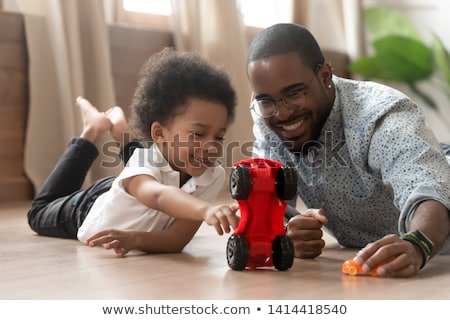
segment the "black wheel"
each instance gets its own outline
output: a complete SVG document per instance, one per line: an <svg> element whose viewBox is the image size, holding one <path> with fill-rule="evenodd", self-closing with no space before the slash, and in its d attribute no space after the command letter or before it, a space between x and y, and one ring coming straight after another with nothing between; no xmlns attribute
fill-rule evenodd
<svg viewBox="0 0 450 320"><path fill-rule="evenodd" d="M238 165L232 169L230 180L230 191L233 199L240 200L246 200L250 194L251 186L251 177L249 168L243 165Z"/></svg>
<svg viewBox="0 0 450 320"><path fill-rule="evenodd" d="M282 166L278 169L276 177L276 190L278 198L282 200L291 200L296 196L297 192L297 174L295 168Z"/></svg>
<svg viewBox="0 0 450 320"><path fill-rule="evenodd" d="M244 236L240 235L233 235L228 239L227 246L227 260L229 267L235 270L242 270L246 267L248 259L249 254L248 245L247 241Z"/></svg>
<svg viewBox="0 0 450 320"><path fill-rule="evenodd" d="M285 235L281 235L276 237L273 242L272 247L273 263L275 268L281 271L284 271L292 267L294 258L294 249L293 244L291 239Z"/></svg>

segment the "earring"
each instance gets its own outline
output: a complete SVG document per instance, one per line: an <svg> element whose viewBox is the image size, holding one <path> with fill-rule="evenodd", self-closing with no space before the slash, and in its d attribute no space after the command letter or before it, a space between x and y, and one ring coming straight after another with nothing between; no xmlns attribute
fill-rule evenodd
<svg viewBox="0 0 450 320"><path fill-rule="evenodd" d="M332 87L331 83L330 85L329 83L328 88L331 89Z"/></svg>

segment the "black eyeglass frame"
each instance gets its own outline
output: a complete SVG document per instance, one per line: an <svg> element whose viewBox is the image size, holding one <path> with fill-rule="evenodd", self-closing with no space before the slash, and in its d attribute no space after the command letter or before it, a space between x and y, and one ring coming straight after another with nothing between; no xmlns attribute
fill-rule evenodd
<svg viewBox="0 0 450 320"><path fill-rule="evenodd" d="M254 111L257 116L267 119L272 117L278 115L279 111L278 104L281 100L283 106L292 112L297 111L295 110L301 109L298 106L292 107L289 105L293 102L288 103L286 99L289 99L289 93L278 99L266 98L258 100L254 98L253 93L252 96L251 101L249 109ZM318 71L322 66L321 62L313 68L313 75L307 86L300 90L299 94L293 100L298 101L301 99L305 98L310 88L313 81L317 74ZM261 102L263 101L272 103L273 111L271 114L264 116L261 110Z"/></svg>

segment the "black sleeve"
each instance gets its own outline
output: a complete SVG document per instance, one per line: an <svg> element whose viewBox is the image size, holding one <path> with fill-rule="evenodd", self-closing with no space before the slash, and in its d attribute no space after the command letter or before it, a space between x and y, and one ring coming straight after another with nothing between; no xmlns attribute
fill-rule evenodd
<svg viewBox="0 0 450 320"><path fill-rule="evenodd" d="M121 149L119 155L122 160L124 164L126 164L136 148L142 148L144 147L142 143L140 141L134 140L125 145L123 149Z"/></svg>
<svg viewBox="0 0 450 320"><path fill-rule="evenodd" d="M288 221L293 217L299 214L300 214L294 207L289 204L286 208L286 209L285 213L284 218L286 225Z"/></svg>

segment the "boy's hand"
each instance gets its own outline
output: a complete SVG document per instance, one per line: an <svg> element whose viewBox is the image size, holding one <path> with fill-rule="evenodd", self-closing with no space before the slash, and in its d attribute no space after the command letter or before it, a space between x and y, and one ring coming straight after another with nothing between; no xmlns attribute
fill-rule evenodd
<svg viewBox="0 0 450 320"><path fill-rule="evenodd" d="M306 212L293 217L288 221L287 236L293 241L295 253L295 256L299 258L313 258L320 255L325 245L325 241L322 239L323 233L321 227L328 222L323 209L308 209Z"/></svg>
<svg viewBox="0 0 450 320"><path fill-rule="evenodd" d="M204 221L209 225L214 226L214 227L219 235L223 235L225 231L225 233L229 233L231 229L236 229L239 223L240 217L236 214L239 209L239 205L235 203L230 205L221 205L209 207L204 217Z"/></svg>
<svg viewBox="0 0 450 320"><path fill-rule="evenodd" d="M112 229L99 232L86 240L85 244L91 247L102 246L108 250L113 249L118 257L123 257L130 251L134 249L134 235L133 231L125 231L119 230Z"/></svg>

